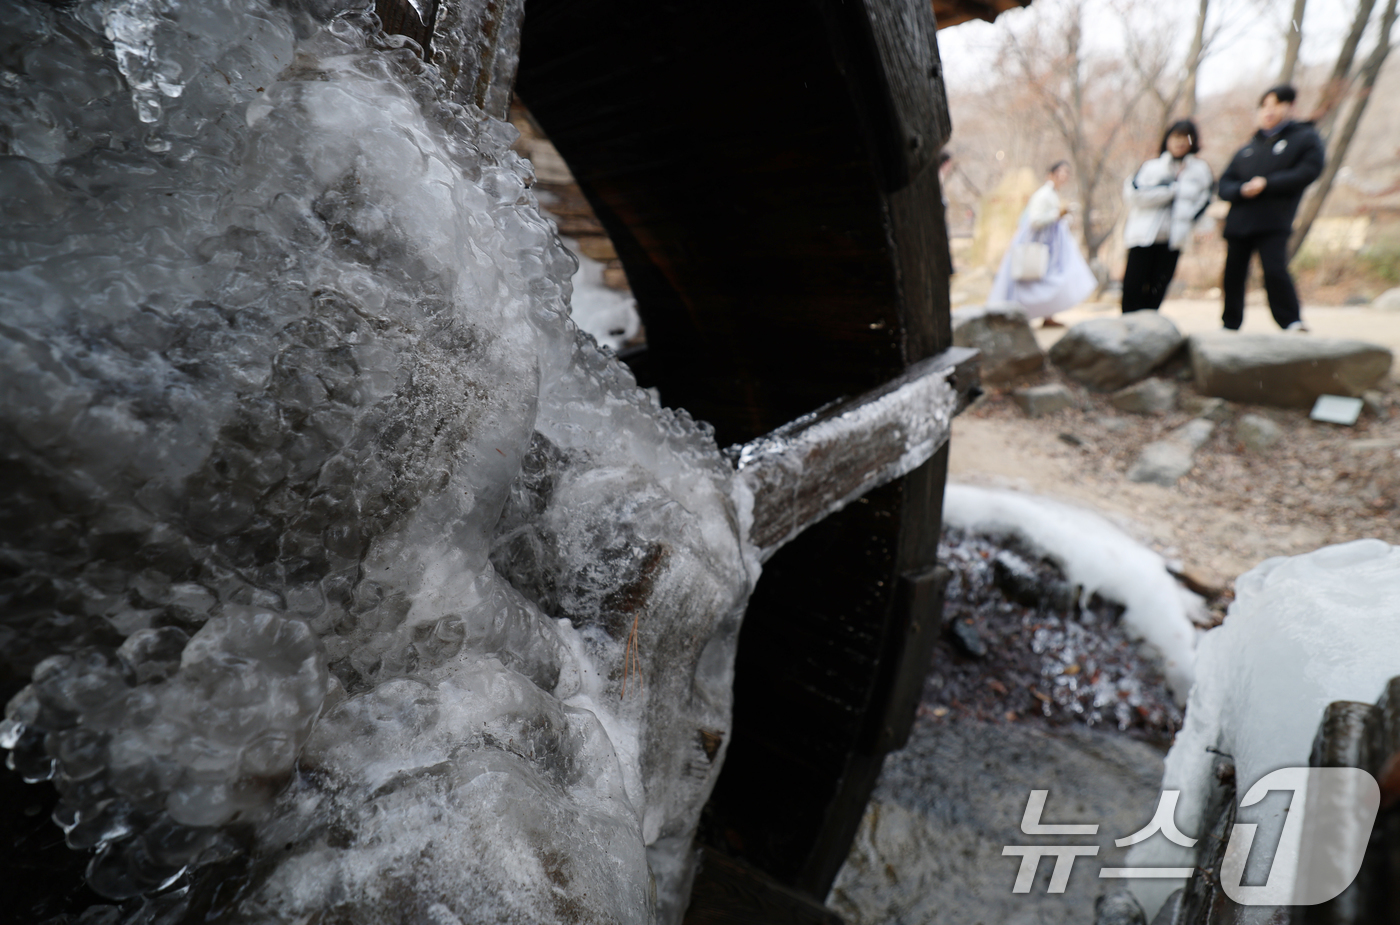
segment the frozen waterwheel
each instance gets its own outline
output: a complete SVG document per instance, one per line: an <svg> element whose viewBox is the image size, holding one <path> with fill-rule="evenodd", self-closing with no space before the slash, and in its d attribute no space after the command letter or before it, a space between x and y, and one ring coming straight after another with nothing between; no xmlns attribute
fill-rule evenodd
<svg viewBox="0 0 1400 925"><path fill-rule="evenodd" d="M716 11L544 2L525 9L519 90L572 166L624 260L650 334L636 375L738 448L729 468L689 416L659 410L563 322L563 261L497 129L512 77L519 4L381 6L382 21L418 39L439 68L424 73L412 46L375 36L370 19L332 4L123 2L65 7L15 3L6 21L41 53L9 51L7 198L7 453L6 569L9 707L2 737L19 776L59 782L58 819L90 882L126 922L186 915L233 919L325 909L346 921L484 914L581 921L679 915L700 802L711 791L694 916L735 892L810 917L840 863L884 754L906 733L938 614L937 538L948 420L974 384L966 354L949 348L944 229L933 157L948 132L931 12L922 3L776 5L737 29ZM43 817L53 806L32 790L6 804L28 895L50 913L94 904ZM753 549L772 558L748 608L729 729L729 663ZM490 800L458 798L466 786L487 786ZM641 692L617 700L635 669ZM491 865L500 850L524 866Z"/></svg>

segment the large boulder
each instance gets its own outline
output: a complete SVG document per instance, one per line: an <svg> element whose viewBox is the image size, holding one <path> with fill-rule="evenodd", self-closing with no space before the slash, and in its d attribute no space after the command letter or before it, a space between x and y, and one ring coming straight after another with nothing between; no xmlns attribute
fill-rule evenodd
<svg viewBox="0 0 1400 925"><path fill-rule="evenodd" d="M1400 312L1400 287L1387 290L1371 302L1370 307L1377 310L1386 311Z"/></svg>
<svg viewBox="0 0 1400 925"><path fill-rule="evenodd" d="M982 382L993 384L1007 383L1040 370L1044 367L1044 355L1020 306L1010 303L1003 303L957 310L952 316L953 345L978 349L982 353L980 374Z"/></svg>
<svg viewBox="0 0 1400 925"><path fill-rule="evenodd" d="M1155 311L1139 311L1120 316L1086 321L1072 327L1049 350L1049 359L1070 377L1096 391L1114 391L1141 380L1175 353L1183 343L1183 337L1172 322Z"/></svg>
<svg viewBox="0 0 1400 925"><path fill-rule="evenodd" d="M1232 401L1286 407L1310 408L1321 394L1357 397L1385 377L1394 359L1388 348L1358 340L1314 338L1289 334L1240 334L1229 331L1193 335L1190 339L1190 352L1196 387L1201 394L1228 399Z"/></svg>

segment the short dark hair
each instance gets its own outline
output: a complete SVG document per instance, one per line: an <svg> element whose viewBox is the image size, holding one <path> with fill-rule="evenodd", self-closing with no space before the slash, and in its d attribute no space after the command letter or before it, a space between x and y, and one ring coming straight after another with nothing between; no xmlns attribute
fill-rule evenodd
<svg viewBox="0 0 1400 925"><path fill-rule="evenodd" d="M1062 159L1053 163L1047 170L1047 174L1053 174L1061 167L1069 167L1069 161Z"/></svg>
<svg viewBox="0 0 1400 925"><path fill-rule="evenodd" d="M1296 88L1289 84L1281 84L1270 88L1263 93L1260 98L1259 103L1261 107L1268 96L1273 95L1279 103L1295 103L1297 95Z"/></svg>
<svg viewBox="0 0 1400 925"><path fill-rule="evenodd" d="M1184 119L1174 123L1165 131L1158 154L1167 152L1167 142L1170 137L1177 134L1186 135L1190 140L1189 153L1195 154L1199 152L1199 133L1196 125L1192 120Z"/></svg>

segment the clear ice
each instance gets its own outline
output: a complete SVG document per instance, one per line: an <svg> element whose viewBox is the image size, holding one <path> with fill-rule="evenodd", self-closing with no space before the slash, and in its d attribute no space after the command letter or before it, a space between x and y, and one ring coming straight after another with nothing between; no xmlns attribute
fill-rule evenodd
<svg viewBox="0 0 1400 925"><path fill-rule="evenodd" d="M1373 538L1326 547L1303 555L1268 559L1236 580L1236 596L1222 625L1204 635L1198 648L1196 682L1191 691L1184 724L1168 754L1162 787L1181 791L1176 817L1179 828L1190 837L1201 835L1214 820L1204 818L1213 782L1213 765L1217 753L1232 757L1237 798L1262 777L1282 767L1308 767L1311 747L1327 705L1334 701L1377 702L1388 680L1400 673L1400 548ZM1268 880L1285 813L1303 810L1276 793L1258 807L1242 810L1240 820L1261 826L1246 868L1246 883L1261 884ZM1156 837L1133 847L1127 859L1130 866L1191 866L1196 852ZM1132 886L1150 916L1181 880L1136 881ZM1279 858L1280 871L1291 870L1296 858Z"/></svg>
<svg viewBox="0 0 1400 925"><path fill-rule="evenodd" d="M345 11L324 0L15 0L0 10L0 463L3 467L1 672L32 682L9 703L0 733L11 767L63 794L55 819L73 848L95 850L88 878L124 922L175 921L188 909L241 922L637 922L678 920L688 889L692 836L728 743L733 646L758 559L747 543L748 502L706 427L662 408L568 319L572 260L529 189L530 167L508 149L515 131L448 86L407 40L380 35L367 5ZM486 64L512 67L514 50L500 46ZM519 32L509 15L497 45Z"/></svg>

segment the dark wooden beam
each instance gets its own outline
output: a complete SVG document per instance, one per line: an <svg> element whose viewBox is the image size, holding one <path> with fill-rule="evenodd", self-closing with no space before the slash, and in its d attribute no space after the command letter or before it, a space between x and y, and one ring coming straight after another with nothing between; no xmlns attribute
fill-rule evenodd
<svg viewBox="0 0 1400 925"><path fill-rule="evenodd" d="M932 0L932 8L940 29L976 19L989 22L994 21L1000 14L1010 10L1029 6L1032 0Z"/></svg>
<svg viewBox="0 0 1400 925"><path fill-rule="evenodd" d="M754 867L734 860L712 849L703 849L689 907L684 918L684 925L843 925L840 916L811 898L784 886Z"/></svg>
<svg viewBox="0 0 1400 925"><path fill-rule="evenodd" d="M777 0L748 7L738 19L726 7L658 0L526 0L517 93L566 161L619 254L648 332L645 371L665 402L713 424L721 444L745 444L844 398L871 393L950 346L946 233L934 156L949 131L928 0ZM803 495L806 509L779 529L742 626L736 670L734 724L725 764L702 824L702 840L816 899L824 897L847 851L887 748L899 740L927 629L947 458L935 439L904 465L858 443L874 431L856 429L827 444L833 464L822 484L778 478L759 487ZM862 459L869 473L888 471L893 482L838 472L837 459Z"/></svg>
<svg viewBox="0 0 1400 925"><path fill-rule="evenodd" d="M802 418L734 450L740 478L754 496L753 521L750 537L765 558L811 525L886 482L907 475L930 459L948 440L953 416L966 405L971 391L977 387L977 350L955 347L911 366L904 374L865 395Z"/></svg>

